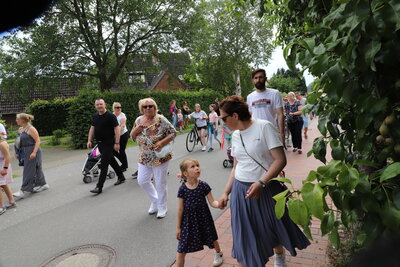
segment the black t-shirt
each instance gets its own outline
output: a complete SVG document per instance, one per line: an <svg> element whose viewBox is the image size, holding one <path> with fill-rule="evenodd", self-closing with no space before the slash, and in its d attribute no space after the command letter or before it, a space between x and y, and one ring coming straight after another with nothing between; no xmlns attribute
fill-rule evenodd
<svg viewBox="0 0 400 267"><path fill-rule="evenodd" d="M94 126L94 135L97 141L105 141L114 140L115 133L114 132L114 128L119 125L118 121L116 117L113 113L107 111L102 115L98 114L100 113L95 113L93 116L92 126Z"/></svg>

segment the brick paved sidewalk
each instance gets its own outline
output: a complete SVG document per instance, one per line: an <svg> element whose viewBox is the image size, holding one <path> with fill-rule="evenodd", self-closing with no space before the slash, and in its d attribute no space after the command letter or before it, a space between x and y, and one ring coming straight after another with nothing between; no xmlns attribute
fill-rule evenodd
<svg viewBox="0 0 400 267"><path fill-rule="evenodd" d="M315 169L323 163L312 157L307 158L307 153L312 147L313 140L320 135L317 128L317 120L315 119L309 124L308 139L303 139L303 154L294 153L290 146L286 152L287 160L287 166L285 167L286 177L291 179L295 188L300 188L302 184L302 180L306 178L310 170ZM315 218L312 222L311 231L313 238L310 246L303 250L298 250L298 255L292 258L288 252L286 255L287 267L305 267L314 266L312 267L324 266L328 263L326 253L327 243L328 245L327 236L321 238L320 229L320 221ZM221 248L224 253L224 262L220 267L240 267L237 261L231 257L232 243L232 239L230 215L230 209L227 209L215 222ZM213 266L214 251L206 248L202 251L187 254L185 261L185 267L204 267ZM273 259L272 257L266 266L273 267Z"/></svg>

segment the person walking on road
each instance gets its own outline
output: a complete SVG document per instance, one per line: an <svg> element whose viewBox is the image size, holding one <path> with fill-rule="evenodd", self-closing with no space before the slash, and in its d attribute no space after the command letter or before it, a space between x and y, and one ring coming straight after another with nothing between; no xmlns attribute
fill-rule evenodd
<svg viewBox="0 0 400 267"><path fill-rule="evenodd" d="M215 104L211 104L209 107L210 112L208 118L209 116L208 129L208 133L210 145L208 152L212 152L214 150L213 147L212 143L213 137L218 143L219 148L221 146L221 142L219 140L217 136L218 134L218 126L219 128L218 119L219 119L218 115L215 110L216 109L216 105Z"/></svg>
<svg viewBox="0 0 400 267"><path fill-rule="evenodd" d="M199 135L201 140L202 148L202 152L206 151L206 137L207 125L207 121L208 117L205 111L201 110L201 108L200 104L195 104L194 109L196 110L188 116L190 120L191 118L195 119L195 124Z"/></svg>
<svg viewBox="0 0 400 267"><path fill-rule="evenodd" d="M49 189L49 186L46 182L42 167L42 155L40 147L40 137L38 132L35 127L31 125L31 122L34 118L31 114L21 113L16 115L16 123L20 126L15 144L16 148L21 150L24 158L23 179L21 189L13 194L16 198L24 198L27 193L38 192ZM18 156L15 152L15 156L18 160Z"/></svg>
<svg viewBox="0 0 400 267"><path fill-rule="evenodd" d="M9 150L9 146L6 140L7 136L5 130L0 132L0 188L1 186L0 193L0 214L1 216L7 209L16 208L16 203L14 199L10 185L13 181L12 175L11 160ZM4 205L3 199L2 192L3 190L8 198L9 205ZM1 128L2 124L0 127Z"/></svg>
<svg viewBox="0 0 400 267"><path fill-rule="evenodd" d="M285 136L284 132L285 122L283 106L282 98L280 93L278 90L270 88L266 88L266 84L267 80L266 73L264 69L257 69L252 72L252 81L255 86L255 90L247 96L247 103L249 107L249 110L252 116L252 119L260 119L269 121L277 128L280 135L281 141L285 147Z"/></svg>
<svg viewBox="0 0 400 267"><path fill-rule="evenodd" d="M156 102L151 98L140 99L138 104L139 108L143 115L137 118L130 134L132 139L139 145L138 182L141 188L145 191L151 202L148 212L151 215L157 213L157 218L161 219L165 217L167 213L167 178L169 162L172 158L172 142L177 134L175 127L163 116L158 114L158 108ZM154 186L151 180L154 175Z"/></svg>
<svg viewBox="0 0 400 267"><path fill-rule="evenodd" d="M88 149L92 147L93 136L96 139L101 156L101 163L99 180L95 188L89 192L96 194L101 194L107 176L109 164L113 168L117 175L118 179L114 185L118 185L125 182L125 178L119 165L114 157L113 150L119 151L120 147L120 127L117 118L110 112L106 108L106 102L102 99L96 99L95 106L97 112L93 115L92 124L89 130L87 146Z"/></svg>
<svg viewBox="0 0 400 267"><path fill-rule="evenodd" d="M218 242L218 237L215 226L206 198L211 206L215 208L219 207L218 201L214 199L209 185L204 181L200 180L201 169L197 160L188 158L182 161L180 165L181 177L185 182L180 186L178 193L178 203L177 226L176 238L179 240L176 259L176 267L184 267L186 254L202 250L207 246L215 249L215 253L213 265L218 266L222 264L223 260L222 255L223 255Z"/></svg>
<svg viewBox="0 0 400 267"><path fill-rule="evenodd" d="M232 138L232 155L234 159L234 165L223 193L219 201L221 209L226 207L230 195L231 220L233 241L232 255L239 263L248 267L257 267L264 266L275 251L275 267L286 266L284 247L289 251L292 256L296 256L295 248L303 249L310 245L309 241L294 222L290 219L286 211L281 219L277 219L275 212L275 201L272 197L284 190L280 183L271 179L278 176L286 164L286 157L277 129L267 120L252 120L247 105L241 96L230 96L220 103L221 118L228 127L234 131Z"/></svg>
<svg viewBox="0 0 400 267"><path fill-rule="evenodd" d="M285 103L285 109L287 120L288 127L291 134L293 146L293 152L297 152L296 151L300 154L302 153L302 135L303 119L301 115L301 110L302 106L300 102L296 100L295 94L293 92L289 92L288 95L288 102Z"/></svg>
<svg viewBox="0 0 400 267"><path fill-rule="evenodd" d="M122 173L126 171L128 167L128 163L127 156L125 151L129 137L129 133L126 126L127 117L126 116L122 111L122 105L118 102L114 102L112 108L113 106L113 113L116 117L118 121L120 128L120 146L119 151L113 150L114 156L118 158L121 163L120 169L121 167Z"/></svg>

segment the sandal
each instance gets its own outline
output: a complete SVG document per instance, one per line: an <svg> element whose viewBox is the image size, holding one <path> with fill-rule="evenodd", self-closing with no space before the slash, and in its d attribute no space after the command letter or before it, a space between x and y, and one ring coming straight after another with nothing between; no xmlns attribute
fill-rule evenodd
<svg viewBox="0 0 400 267"><path fill-rule="evenodd" d="M6 205L5 208L6 209L10 209L18 207L17 206L15 201L10 203L8 204L10 205Z"/></svg>
<svg viewBox="0 0 400 267"><path fill-rule="evenodd" d="M0 207L0 215L4 214L6 212L6 208L4 207Z"/></svg>

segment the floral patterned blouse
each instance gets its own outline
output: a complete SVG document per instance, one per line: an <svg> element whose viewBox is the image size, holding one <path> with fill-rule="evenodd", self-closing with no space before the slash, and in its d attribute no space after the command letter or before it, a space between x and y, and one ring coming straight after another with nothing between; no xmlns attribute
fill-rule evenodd
<svg viewBox="0 0 400 267"><path fill-rule="evenodd" d="M172 153L167 154L164 158L158 158L152 149L152 146L167 136L171 136L173 140L176 137L177 133L175 129L171 123L163 116L158 115L154 118L154 122L148 126L143 129L141 133L136 136L136 142L138 143L140 151L139 154L139 163L149 167L158 166L166 162L172 158ZM136 126L143 117L142 115L135 120L135 124Z"/></svg>

